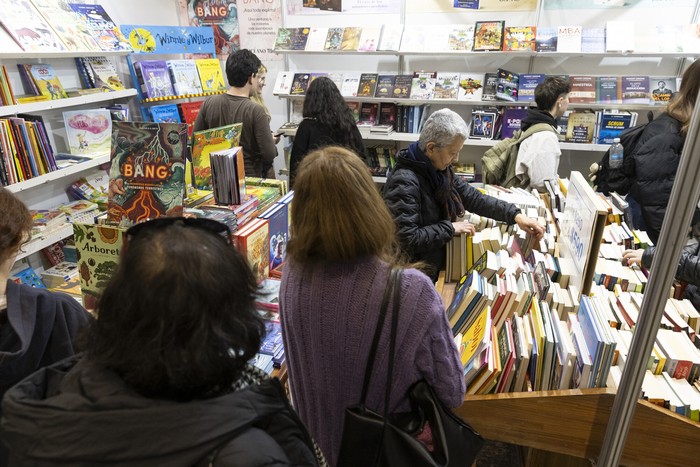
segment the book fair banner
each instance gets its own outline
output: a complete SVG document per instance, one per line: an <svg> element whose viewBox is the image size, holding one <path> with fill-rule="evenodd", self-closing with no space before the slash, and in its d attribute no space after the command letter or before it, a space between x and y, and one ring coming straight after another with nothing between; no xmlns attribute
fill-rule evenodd
<svg viewBox="0 0 700 467"><path fill-rule="evenodd" d="M214 53L214 37L212 28L206 27L186 27L139 25L121 25L120 30L127 39L135 53L171 54L194 53Z"/></svg>
<svg viewBox="0 0 700 467"><path fill-rule="evenodd" d="M258 56L263 62L276 61L282 61L284 57L273 52L277 31L282 25L282 13L281 0L238 0L238 19L240 39L240 46L250 50Z"/></svg>

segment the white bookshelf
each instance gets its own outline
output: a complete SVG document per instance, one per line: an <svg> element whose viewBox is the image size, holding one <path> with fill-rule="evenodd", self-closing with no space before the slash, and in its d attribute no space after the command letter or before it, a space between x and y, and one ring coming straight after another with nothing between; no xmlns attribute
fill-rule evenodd
<svg viewBox="0 0 700 467"><path fill-rule="evenodd" d="M93 168L110 161L110 155L106 154L87 161L75 164L59 170L55 171L14 184L9 185L5 188L12 192L17 193L48 183L63 179Z"/></svg>
<svg viewBox="0 0 700 467"><path fill-rule="evenodd" d="M70 58L82 57L103 56L111 57L120 56L128 56L132 51L66 51L64 52L0 52L0 59L28 59L41 58L45 59L60 58Z"/></svg>
<svg viewBox="0 0 700 467"><path fill-rule="evenodd" d="M56 229L49 232L34 236L31 241L22 247L21 250L16 259L19 260L29 256L55 243L73 235L73 226L70 222Z"/></svg>
<svg viewBox="0 0 700 467"><path fill-rule="evenodd" d="M0 116L4 116L13 115L19 113L26 113L44 111L78 106L115 100L135 96L137 93L135 89L125 89L127 90L96 93L73 97L14 105L0 107Z"/></svg>

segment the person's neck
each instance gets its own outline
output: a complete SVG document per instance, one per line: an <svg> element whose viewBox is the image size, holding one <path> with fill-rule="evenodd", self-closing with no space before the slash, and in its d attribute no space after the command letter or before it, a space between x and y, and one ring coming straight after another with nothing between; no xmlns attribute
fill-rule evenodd
<svg viewBox="0 0 700 467"><path fill-rule="evenodd" d="M10 276L10 272L15 259L14 255L10 258L9 258L0 264L0 297L4 297L6 293L7 283Z"/></svg>
<svg viewBox="0 0 700 467"><path fill-rule="evenodd" d="M231 86L227 92L227 94L234 96L239 97L249 98L250 94L250 91L249 86L239 87L241 88Z"/></svg>

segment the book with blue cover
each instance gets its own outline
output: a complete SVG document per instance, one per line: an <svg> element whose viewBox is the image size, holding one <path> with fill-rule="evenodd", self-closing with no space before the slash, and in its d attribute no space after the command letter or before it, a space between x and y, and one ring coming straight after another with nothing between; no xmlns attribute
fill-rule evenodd
<svg viewBox="0 0 700 467"><path fill-rule="evenodd" d="M181 121L178 108L176 104L166 104L164 105L159 105L150 107L150 111L152 116L153 122L160 123L181 123Z"/></svg>
<svg viewBox="0 0 700 467"><path fill-rule="evenodd" d="M535 99L535 90L538 85L543 82L545 78L545 74L520 74L519 77L517 102L533 102Z"/></svg>

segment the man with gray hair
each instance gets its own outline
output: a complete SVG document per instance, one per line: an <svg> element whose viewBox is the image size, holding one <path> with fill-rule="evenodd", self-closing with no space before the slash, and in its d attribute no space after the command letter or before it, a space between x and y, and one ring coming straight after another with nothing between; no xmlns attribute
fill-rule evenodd
<svg viewBox="0 0 700 467"><path fill-rule="evenodd" d="M535 235L539 240L545 231L535 220L526 216L513 204L483 194L454 174L452 164L458 160L460 151L468 135L467 123L455 112L448 109L442 109L433 113L426 121L417 141L397 154L396 166L389 176L384 188L384 198L396 222L398 239L403 250L411 262L424 262L428 267L427 273L435 282L445 263L445 246L454 235L462 233L475 234L475 227L468 222L459 220L467 211L511 224L517 223L522 229Z"/></svg>

